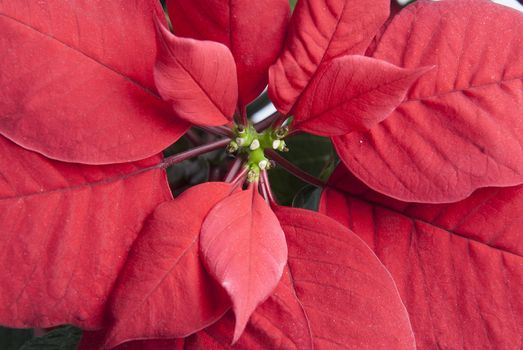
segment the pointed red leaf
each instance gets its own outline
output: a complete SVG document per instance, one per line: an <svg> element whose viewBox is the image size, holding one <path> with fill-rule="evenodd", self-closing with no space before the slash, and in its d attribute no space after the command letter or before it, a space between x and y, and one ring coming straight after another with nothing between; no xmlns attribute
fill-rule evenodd
<svg viewBox="0 0 523 350"><path fill-rule="evenodd" d="M96 164L123 162L146 158L158 153L178 139L187 129L186 123L174 118L168 118L169 106L160 99L154 88L153 71L155 51L153 15L163 15L158 1L142 0L130 1L124 0L85 2L58 0L42 1L1 1L0 6L0 83L0 133L22 146L58 160Z"/></svg>
<svg viewBox="0 0 523 350"><path fill-rule="evenodd" d="M180 36L189 37L201 40L210 40L219 42L229 47L235 59L238 73L239 97L240 109L245 106L259 95L267 84L269 66L275 62L281 50L283 43L290 14L289 0L259 0L255 1L245 0L212 1L202 0L168 0L167 4L175 33Z"/></svg>
<svg viewBox="0 0 523 350"><path fill-rule="evenodd" d="M405 97L407 91L420 75L425 73L428 69L404 69L383 61L356 55L350 55L337 58L321 66L295 107L293 124L296 129L323 136L336 136L345 134L355 131L363 131L369 129L386 118L400 103Z"/></svg>
<svg viewBox="0 0 523 350"><path fill-rule="evenodd" d="M270 296L280 279L287 259L287 249L284 234L276 217L270 208L257 191L251 188L232 195L219 203L209 212L202 226L200 242L200 252L205 265L210 274L222 285L231 298L236 321L233 342L237 340L242 333L252 313L260 303Z"/></svg>
<svg viewBox="0 0 523 350"><path fill-rule="evenodd" d="M269 70L269 92L272 101L281 113L289 113L300 95L305 89L321 64L342 55L363 54L374 36L380 27L388 17L390 1L386 0L363 1L359 0L299 0L294 12L284 50L276 63Z"/></svg>
<svg viewBox="0 0 523 350"><path fill-rule="evenodd" d="M238 92L235 63L231 53L227 47L219 43L208 41L202 41L178 37L172 34L162 24L157 24L158 56L154 71L155 83L163 99L170 102L176 115L196 125L222 125L231 121L236 107Z"/></svg>
<svg viewBox="0 0 523 350"><path fill-rule="evenodd" d="M409 312L419 349L441 348L452 349L518 349L523 342L523 300L520 295L523 285L523 237L521 229L523 222L523 186L481 189L465 200L451 204L420 204L395 201L377 194L340 168L331 180L331 185L341 190L328 189L323 193L320 210L345 224L369 244L392 274Z"/></svg>
<svg viewBox="0 0 523 350"><path fill-rule="evenodd" d="M12 327L49 327L62 324L75 324L87 329L94 329L102 326L104 322L103 315L107 299L132 243L138 233L145 218L160 203L171 198L164 170L154 165L162 160L159 156L136 163L96 167L63 163L49 160L33 152L23 149L0 136L0 252L0 324Z"/></svg>
<svg viewBox="0 0 523 350"><path fill-rule="evenodd" d="M409 201L444 202L460 200L478 188L489 186L510 186L523 182L523 117L523 15L509 8L486 1L456 0L452 1L419 1L403 10L391 23L383 35L374 56L405 68L414 68L436 65L435 69L422 76L408 94L407 98L391 116L368 132L333 138L338 154L355 175L375 190L395 198Z"/></svg>
<svg viewBox="0 0 523 350"><path fill-rule="evenodd" d="M145 224L144 228L133 246L111 298L111 311L114 321L109 330L105 344L109 349L131 339L164 338L181 338L203 329L220 318L230 307L230 301L224 290L212 280L201 264L198 249L199 235L203 220L211 208L218 202L229 195L232 189L230 184L209 182L189 189L173 201L160 205Z"/></svg>
<svg viewBox="0 0 523 350"><path fill-rule="evenodd" d="M289 250L288 266L278 287L270 298L255 311L244 333L237 343L239 349L328 349L339 348L362 349L415 349L414 338L406 311L391 276L367 245L351 231L326 216L306 210L287 208L279 208L276 212L286 234ZM230 349L227 339L233 329L231 318L226 318L207 329L187 339L185 345L187 349Z"/></svg>
<svg viewBox="0 0 523 350"><path fill-rule="evenodd" d="M252 315L244 332L234 347L230 346L230 340L234 325L234 315L231 311L217 323L197 334L186 339L185 344L185 349L229 349L233 348L248 349L274 349L278 348L289 349L312 349L312 337L309 323L304 310L296 297L288 269L285 269L281 280L274 292L264 303L260 305Z"/></svg>

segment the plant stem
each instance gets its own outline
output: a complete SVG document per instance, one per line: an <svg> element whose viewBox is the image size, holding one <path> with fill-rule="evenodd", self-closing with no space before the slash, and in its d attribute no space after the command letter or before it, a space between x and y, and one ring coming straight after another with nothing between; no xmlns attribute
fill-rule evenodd
<svg viewBox="0 0 523 350"><path fill-rule="evenodd" d="M225 147L230 141L230 139L222 139L217 141L197 147L192 149L169 157L165 159L158 165L163 168L167 168L173 165L186 160L200 155L206 153Z"/></svg>
<svg viewBox="0 0 523 350"><path fill-rule="evenodd" d="M197 146L201 144L202 142L199 136L200 135L197 135L194 129L190 129L186 132L185 136L187 139L193 146Z"/></svg>
<svg viewBox="0 0 523 350"><path fill-rule="evenodd" d="M241 166L243 161L241 158L237 157L233 162L227 174L224 179L224 182L229 182L234 178Z"/></svg>
<svg viewBox="0 0 523 350"><path fill-rule="evenodd" d="M308 183L317 187L322 188L326 186L325 182L313 176L302 170L290 162L273 150L266 150L268 157L272 159L290 173L294 175L304 181Z"/></svg>
<svg viewBox="0 0 523 350"><path fill-rule="evenodd" d="M279 113L278 118L273 122L272 127L274 129L276 129L282 127L285 121L289 118L287 115L282 115L284 114Z"/></svg>
<svg viewBox="0 0 523 350"><path fill-rule="evenodd" d="M267 171L263 170L260 175L260 180L262 187L266 193L269 205L273 206L278 204L277 203L273 195L269 180Z"/></svg>
<svg viewBox="0 0 523 350"><path fill-rule="evenodd" d="M291 130L286 137L288 138L291 137L299 135L303 133L303 131L294 129L295 130Z"/></svg>
<svg viewBox="0 0 523 350"><path fill-rule="evenodd" d="M255 130L258 132L262 131L270 126L273 122L279 118L281 114L277 111L275 112L263 120L259 122L254 125Z"/></svg>
<svg viewBox="0 0 523 350"><path fill-rule="evenodd" d="M206 127L208 126L194 126L212 134L219 136L225 136L230 138L233 137L233 131L228 128L224 126Z"/></svg>
<svg viewBox="0 0 523 350"><path fill-rule="evenodd" d="M244 167L241 171L236 174L236 176L229 181L225 181L236 185L236 184L241 182L243 185L243 183L245 180L247 173L249 169L246 167Z"/></svg>

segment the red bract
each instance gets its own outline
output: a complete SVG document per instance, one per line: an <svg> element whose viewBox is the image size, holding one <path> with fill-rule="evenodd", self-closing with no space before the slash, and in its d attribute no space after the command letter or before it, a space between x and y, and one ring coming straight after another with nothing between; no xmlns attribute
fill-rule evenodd
<svg viewBox="0 0 523 350"><path fill-rule="evenodd" d="M76 3L60 0L51 0L37 3L31 1L9 2L3 1L0 5L0 52L0 83L2 94L0 100L0 133L24 148L36 151L50 158L66 161L99 164L127 162L153 156L174 142L185 132L187 125L179 120L165 117L170 114L168 104L162 102L156 91L153 79L153 68L156 54L153 16L163 17L160 5L157 1L141 0L130 2L126 0Z"/></svg>
<svg viewBox="0 0 523 350"><path fill-rule="evenodd" d="M451 204L421 204L400 202L383 196L369 189L344 169L339 168L331 179L329 188L324 191L320 210L344 224L356 233L371 247L393 276L410 316L418 347L422 349L437 347L456 349L478 349L482 348L515 349L523 343L523 305L521 294L523 279L523 237L521 229L523 222L523 186L481 189L463 201Z"/></svg>
<svg viewBox="0 0 523 350"><path fill-rule="evenodd" d="M354 133L333 139L340 158L355 175L375 190L401 200L439 203L463 199L476 189L487 186L509 186L523 182L523 160L521 149L523 131L523 38L523 16L517 11L482 0L437 1L420 1L407 8L394 18L381 37L373 56L406 68L416 68L435 65L435 69L425 73L409 92L407 97L385 121L367 132Z"/></svg>
<svg viewBox="0 0 523 350"><path fill-rule="evenodd" d="M144 219L158 204L171 198L164 170L156 165L162 159L158 156L140 162L118 165L94 166L68 164L50 160L33 152L25 150L0 136L0 162L2 170L0 180L0 221L2 225L0 244L1 277L4 283L0 284L0 323L16 327L48 327L66 323L75 324L87 329L96 329L102 326L104 309L117 275L123 265L132 242L136 238Z"/></svg>
<svg viewBox="0 0 523 350"><path fill-rule="evenodd" d="M218 203L208 214L201 228L200 251L207 270L223 287L228 293L232 302L236 320L233 342L237 341L256 307L270 295L280 280L287 258L287 248L284 235L276 217L262 197L251 186L248 190L239 192Z"/></svg>
<svg viewBox="0 0 523 350"><path fill-rule="evenodd" d="M389 0L300 0L287 29L290 9L286 0L166 1L175 33L171 33L157 0L80 3L63 0L34 1L0 2L0 142L1 264L0 323L16 327L49 327L71 322L86 329L82 349L230 349L304 349L363 348L381 349L448 348L520 348L523 310L519 294L523 281L520 226L522 203L523 15L485 0L418 1L389 20ZM267 175L271 158L307 182L323 188L323 182L294 167L275 152L287 149L284 137L303 131L331 137L343 164L325 187L320 208L326 215L277 205ZM189 189L173 200L164 177L169 165L225 146L236 158L222 182L210 182ZM157 154L185 133L189 123L228 137L164 159ZM269 95L279 111L266 123L250 124L245 108L268 84Z"/></svg>
<svg viewBox="0 0 523 350"><path fill-rule="evenodd" d="M414 338L407 314L391 276L364 242L352 232L333 220L323 215L305 210L278 207L276 214L286 235L289 251L289 257L283 277L272 295L254 312L244 333L234 348L243 349L272 349L277 348L300 349L348 347L353 348L362 348L370 344L376 349L415 349ZM130 348L142 346L193 349L231 349L230 341L234 327L234 318L230 314L216 324L183 340L174 340L170 342L130 343ZM97 348L103 334L91 333L83 340L85 349Z"/></svg>

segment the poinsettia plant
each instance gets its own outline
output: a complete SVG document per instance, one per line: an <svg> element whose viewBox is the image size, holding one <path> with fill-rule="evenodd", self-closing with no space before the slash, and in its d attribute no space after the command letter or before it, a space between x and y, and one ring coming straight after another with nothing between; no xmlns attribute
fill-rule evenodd
<svg viewBox="0 0 523 350"><path fill-rule="evenodd" d="M80 349L360 349L517 349L523 347L523 214L523 14L486 0L420 0L400 10L388 0L299 0L292 12L288 0L167 0L164 9L158 0L59 1L0 1L0 226L0 257L2 280L0 287L0 324L17 328L51 328L68 323L84 329ZM294 140L306 134L330 138L340 162L332 176L327 165L319 178L291 163ZM280 167L318 190L307 187L299 193L313 210L286 206L273 189L279 178L269 174ZM258 122L253 115L268 96L277 111ZM190 159L208 156L204 171ZM307 150L304 159L311 160L308 135L300 146Z"/></svg>

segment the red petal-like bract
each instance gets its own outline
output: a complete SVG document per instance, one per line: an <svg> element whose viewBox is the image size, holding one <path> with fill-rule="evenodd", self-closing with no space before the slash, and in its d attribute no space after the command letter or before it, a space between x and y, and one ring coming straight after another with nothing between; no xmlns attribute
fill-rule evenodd
<svg viewBox="0 0 523 350"><path fill-rule="evenodd" d="M244 332L234 347L240 349L300 349L304 350L312 348L313 341L309 322L306 313L296 296L288 268L284 272L281 280L277 287L268 299L258 307L251 317ZM232 312L217 323L197 334L186 339L185 349L198 349L231 348L230 343L231 334L234 327L234 316Z"/></svg>
<svg viewBox="0 0 523 350"><path fill-rule="evenodd" d="M352 232L326 216L306 210L280 207L276 212L287 238L289 253L288 266L278 287L270 298L255 311L250 322L235 348L242 349L334 349L338 348L359 349L415 349L415 343L408 316L391 276L368 246ZM187 339L185 343L185 349L230 349L227 341L233 325L229 317Z"/></svg>
<svg viewBox="0 0 523 350"><path fill-rule="evenodd" d="M154 344L160 349L241 349L245 350L266 349L294 349L298 350L347 348L352 349L370 349L403 350L416 348L407 312L391 276L368 246L350 230L324 215L300 209L278 208L276 213L286 234L289 250L288 265L279 284L270 297L253 313L243 334L233 348L230 344L230 337L234 328L234 315L230 313L212 326L185 339L185 344L180 340L131 343L130 349L139 349L139 343L145 349L154 349ZM86 349L93 350L88 345L96 340L96 334L89 334L84 341Z"/></svg>
<svg viewBox="0 0 523 350"><path fill-rule="evenodd" d="M218 202L229 195L232 189L230 184L210 182L190 188L174 200L160 205L146 222L142 232L134 244L125 265L119 276L118 283L111 297L111 312L114 322L109 331L105 346L111 348L128 340L154 338L181 338L203 329L220 318L231 307L227 293L208 275L200 261L198 241L203 220L211 208Z"/></svg>
<svg viewBox="0 0 523 350"><path fill-rule="evenodd" d="M353 55L348 55L337 58L322 65L299 100L295 108L293 126L298 129L321 136L337 136L356 131L366 131L386 118L400 103L405 97L407 91L420 75L428 69L404 69L383 61L363 56Z"/></svg>
<svg viewBox="0 0 523 350"><path fill-rule="evenodd" d="M442 348L447 349L519 349L523 341L523 299L520 294L523 287L523 215L523 186L481 189L465 200L451 204L423 204L399 202L375 193L342 169L338 169L331 181L332 188L325 190L319 209L346 225L368 243L392 274L409 312L418 347L422 349Z"/></svg>
<svg viewBox="0 0 523 350"><path fill-rule="evenodd" d="M153 79L155 48L153 16L164 16L158 1L143 0L79 1L51 0L43 1L0 1L0 133L20 145L57 160L95 164L126 162L145 158L156 154L178 139L186 130L187 124L179 119L169 118L170 110L155 91Z"/></svg>
<svg viewBox="0 0 523 350"><path fill-rule="evenodd" d="M162 97L170 102L176 115L196 125L223 125L231 121L235 110L238 94L238 89L234 59L228 48L220 43L178 37L172 34L162 24L157 24L158 56L154 71L154 77L156 85Z"/></svg>
<svg viewBox="0 0 523 350"><path fill-rule="evenodd" d="M74 324L87 329L95 329L104 326L103 315L107 299L132 243L138 234L146 217L159 203L172 198L165 176L165 171L154 165L162 160L159 156L136 163L101 166L89 166L63 163L49 160L36 153L23 149L0 136L0 272L0 324L12 327L48 327L64 324Z"/></svg>
<svg viewBox="0 0 523 350"><path fill-rule="evenodd" d="M270 68L269 75L269 92L272 101L280 112L285 114L289 113L300 95L305 89L321 64L339 56L350 54L360 55L364 53L367 47L380 27L388 17L389 12L390 0L375 0L371 1L351 0L299 0L292 18L284 50L275 65Z"/></svg>
<svg viewBox="0 0 523 350"><path fill-rule="evenodd" d="M228 46L236 61L239 89L239 104L241 109L259 95L267 84L269 66L275 62L281 50L284 39L289 18L290 9L288 0L190 0L168 0L167 4L175 33L180 36L189 37L201 40L213 40Z"/></svg>
<svg viewBox="0 0 523 350"><path fill-rule="evenodd" d="M383 35L373 56L406 68L416 68L435 65L435 69L423 75L409 92L405 101L384 121L366 133L355 133L334 139L338 154L353 173L373 189L392 197L407 201L441 203L463 199L476 189L488 186L511 186L523 182L523 15L515 10L483 0L448 0L444 1L419 1L396 16Z"/></svg>
<svg viewBox="0 0 523 350"><path fill-rule="evenodd" d="M268 205L252 186L247 190L234 194L217 204L208 214L201 229L200 246L200 252L205 265L209 273L224 287L231 299L236 320L233 343L240 337L251 315L259 304L269 297L281 278L287 258L287 248L284 234L277 218Z"/></svg>

